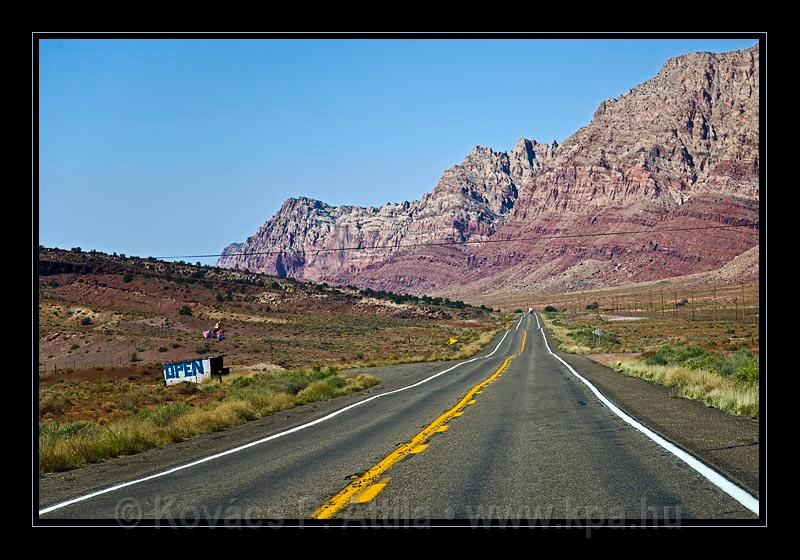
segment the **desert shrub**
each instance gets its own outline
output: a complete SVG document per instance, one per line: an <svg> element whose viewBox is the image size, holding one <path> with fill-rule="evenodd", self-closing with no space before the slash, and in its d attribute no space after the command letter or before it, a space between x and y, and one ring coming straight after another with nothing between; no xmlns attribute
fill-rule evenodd
<svg viewBox="0 0 800 560"><path fill-rule="evenodd" d="M123 281L124 283L128 283L132 282L133 278L133 275L131 274L125 274L123 277Z"/></svg>
<svg viewBox="0 0 800 560"><path fill-rule="evenodd" d="M599 308L599 306L598 302L595 301L587 305L586 308L588 310L595 310Z"/></svg>
<svg viewBox="0 0 800 560"><path fill-rule="evenodd" d="M199 391L199 387L197 383L190 382L186 381L187 382L182 382L169 386L177 393L183 395L193 395Z"/></svg>
<svg viewBox="0 0 800 560"><path fill-rule="evenodd" d="M270 387L275 391L288 393L296 395L302 390L316 381L322 380L336 374L335 369L329 368L328 369L306 370L307 369L285 371L277 374L273 374L266 378Z"/></svg>
<svg viewBox="0 0 800 560"><path fill-rule="evenodd" d="M178 311L178 314L184 316L190 316L193 314L191 306L187 305L182 305Z"/></svg>
<svg viewBox="0 0 800 560"><path fill-rule="evenodd" d="M250 377L241 377L234 380L232 384L234 388L244 388L256 382L256 377L252 376Z"/></svg>
<svg viewBox="0 0 800 560"><path fill-rule="evenodd" d="M380 381L377 377L367 374L361 374L355 377L350 377L346 378L346 387L348 390L353 392L365 389L380 383Z"/></svg>
<svg viewBox="0 0 800 560"><path fill-rule="evenodd" d="M39 424L39 434L40 438L45 437L66 437L78 435L90 425L88 422L71 422L67 423Z"/></svg>
<svg viewBox="0 0 800 560"><path fill-rule="evenodd" d="M739 381L750 384L755 384L759 382L759 362L757 357L753 357L755 358L743 363L742 363L734 370L733 377Z"/></svg>
<svg viewBox="0 0 800 560"><path fill-rule="evenodd" d="M644 360L645 365L673 365L682 366L692 370L704 370L716 373L724 377L729 377L747 383L757 383L759 379L759 366L758 357L747 349L741 349L730 353L711 352L699 346L691 345L676 344L663 346Z"/></svg>
<svg viewBox="0 0 800 560"><path fill-rule="evenodd" d="M338 376L333 376L326 379L322 379L311 383L297 394L298 403L304 403L332 398L344 393L342 390L346 384L345 380Z"/></svg>
<svg viewBox="0 0 800 560"><path fill-rule="evenodd" d="M697 400L707 405L723 410L732 414L757 417L759 413L757 383L743 383L738 380L722 376L715 372L702 369L696 370L680 365L646 365L634 360L624 360L613 365L614 369L625 374L648 380L670 388L675 396Z"/></svg>
<svg viewBox="0 0 800 560"><path fill-rule="evenodd" d="M693 369L697 369L707 361L709 354L705 349L699 346L689 346L678 344L676 345L666 345L658 349L655 354L645 359L645 364L650 365L685 365Z"/></svg>
<svg viewBox="0 0 800 560"><path fill-rule="evenodd" d="M346 378L339 375L335 368L320 368L316 371L306 369L237 378L223 401L198 408L182 402L164 403L148 409L141 408L154 402L141 400L141 395L131 394L119 403L119 409L131 411L130 416L101 425L87 422L39 424L39 472L63 471L116 456L136 453L167 444L182 441L195 435L217 431L306 402L329 398L365 389L379 382L374 376L364 374ZM212 384L179 383L162 389L166 393L173 392L187 396L200 392L221 390L219 386ZM298 385L298 396L280 390L281 383L287 382Z"/></svg>
<svg viewBox="0 0 800 560"><path fill-rule="evenodd" d="M754 382L758 381L758 359L752 352L747 349L739 349L734 352L718 355L713 368L715 370L722 375L746 381Z"/></svg>
<svg viewBox="0 0 800 560"><path fill-rule="evenodd" d="M74 442L79 441L86 435L95 431L95 427L87 422L72 422L66 423L39 424L39 470L43 472L67 470L78 467L87 461L80 455Z"/></svg>
<svg viewBox="0 0 800 560"><path fill-rule="evenodd" d="M80 324L84 326L87 326L92 324L92 322L91 318L87 316L81 319Z"/></svg>
<svg viewBox="0 0 800 560"><path fill-rule="evenodd" d="M168 351L168 348L164 346L160 346L158 349L159 352L163 353Z"/></svg>
<svg viewBox="0 0 800 560"><path fill-rule="evenodd" d="M544 312L548 313L552 313L557 312L557 309L553 306L549 305L544 308Z"/></svg>
<svg viewBox="0 0 800 560"><path fill-rule="evenodd" d="M136 418L152 424L159 427L163 427L174 421L178 417L190 412L194 409L188 404L179 402L174 402L161 405L138 412L135 416ZM189 383L183 383L180 385L189 385Z"/></svg>
<svg viewBox="0 0 800 560"><path fill-rule="evenodd" d="M62 396L47 396L39 402L39 417L43 416L49 413L55 416L60 416L65 412L70 403L69 400Z"/></svg>
<svg viewBox="0 0 800 560"><path fill-rule="evenodd" d="M592 329L587 326L576 331L569 332L569 337L575 340L575 342L587 347L611 347L619 345L621 341L615 334L604 331L599 336L595 334Z"/></svg>

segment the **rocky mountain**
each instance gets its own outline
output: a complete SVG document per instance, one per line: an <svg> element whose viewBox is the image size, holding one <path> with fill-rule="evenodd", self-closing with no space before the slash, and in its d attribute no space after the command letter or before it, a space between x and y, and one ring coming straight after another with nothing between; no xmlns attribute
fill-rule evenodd
<svg viewBox="0 0 800 560"><path fill-rule="evenodd" d="M759 154L759 53L757 47L723 54L695 53L668 60L656 76L618 98L601 102L591 122L559 145L523 139L508 153L477 146L462 162L445 171L434 190L416 201L373 207L332 206L307 198L289 198L277 213L242 244L228 245L217 265L311 280L404 292L449 295L480 301L482 295L496 290L527 291L578 289L660 278L716 269L758 244ZM722 224L749 226L735 229L695 229ZM634 230L647 233L614 235Z"/></svg>

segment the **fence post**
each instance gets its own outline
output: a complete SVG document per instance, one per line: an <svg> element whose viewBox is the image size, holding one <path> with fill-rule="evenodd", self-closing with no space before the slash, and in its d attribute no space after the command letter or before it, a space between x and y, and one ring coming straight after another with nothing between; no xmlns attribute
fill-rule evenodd
<svg viewBox="0 0 800 560"><path fill-rule="evenodd" d="M744 324L746 309L745 304L744 285L742 281L740 284L741 291L742 311L742 321Z"/></svg>
<svg viewBox="0 0 800 560"><path fill-rule="evenodd" d="M674 294L673 292L674 300L674 317L677 318L678 311L677 298L677 290L674 289Z"/></svg>
<svg viewBox="0 0 800 560"><path fill-rule="evenodd" d="M716 283L714 283L713 288L713 294L712 298L713 306L713 320L716 324L717 320L716 289Z"/></svg>

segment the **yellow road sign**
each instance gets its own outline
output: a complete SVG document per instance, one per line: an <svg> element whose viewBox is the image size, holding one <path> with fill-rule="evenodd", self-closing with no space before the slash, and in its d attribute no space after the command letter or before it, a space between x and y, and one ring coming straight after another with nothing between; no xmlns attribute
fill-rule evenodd
<svg viewBox="0 0 800 560"><path fill-rule="evenodd" d="M452 338L449 338L449 344L452 345L459 341L458 340L457 338L450 337Z"/></svg>

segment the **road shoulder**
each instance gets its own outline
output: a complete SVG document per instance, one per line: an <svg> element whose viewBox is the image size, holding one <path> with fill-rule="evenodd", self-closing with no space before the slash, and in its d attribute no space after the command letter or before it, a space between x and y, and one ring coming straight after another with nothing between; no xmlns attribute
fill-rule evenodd
<svg viewBox="0 0 800 560"><path fill-rule="evenodd" d="M755 496L759 497L759 421L751 419L733 416L695 401L672 396L668 388L640 379L623 375L584 356L559 352L555 339L547 330L550 346L578 372L598 388L602 393L626 412L659 434L688 451L738 484Z"/></svg>

